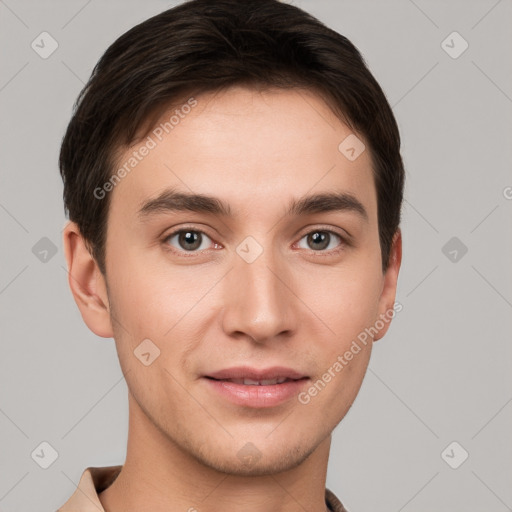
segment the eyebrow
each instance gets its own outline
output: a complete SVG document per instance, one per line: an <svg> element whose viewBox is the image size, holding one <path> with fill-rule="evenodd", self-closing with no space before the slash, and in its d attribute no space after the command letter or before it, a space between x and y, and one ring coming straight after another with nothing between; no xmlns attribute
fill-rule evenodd
<svg viewBox="0 0 512 512"><path fill-rule="evenodd" d="M181 211L201 213L226 217L234 217L230 205L217 198L202 194L197 194L177 191L173 189L167 189L155 197L144 202L138 212L140 219L148 218L154 214ZM289 203L286 216L301 216L311 214L340 211L355 212L363 220L368 221L368 214L362 203L352 194L344 192L323 192L293 200Z"/></svg>

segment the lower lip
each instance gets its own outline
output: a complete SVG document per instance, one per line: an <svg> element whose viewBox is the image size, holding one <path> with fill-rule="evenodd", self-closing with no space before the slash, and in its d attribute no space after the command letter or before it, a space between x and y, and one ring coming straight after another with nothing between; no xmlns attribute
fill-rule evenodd
<svg viewBox="0 0 512 512"><path fill-rule="evenodd" d="M309 379L305 378L298 380L287 381L280 384L270 385L249 385L237 384L233 382L220 380L216 380L209 378L205 378L209 386L216 392L234 404L244 406L256 408L265 408L274 407L283 403L298 395L300 391L306 384Z"/></svg>

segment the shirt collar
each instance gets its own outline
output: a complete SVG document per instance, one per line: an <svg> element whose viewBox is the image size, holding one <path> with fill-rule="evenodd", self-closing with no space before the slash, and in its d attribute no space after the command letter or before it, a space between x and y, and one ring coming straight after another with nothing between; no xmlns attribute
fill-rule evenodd
<svg viewBox="0 0 512 512"><path fill-rule="evenodd" d="M97 467L88 467L83 472L76 490L68 500L57 512L105 512L97 494L110 486L117 477L122 469L122 465L115 466Z"/></svg>
<svg viewBox="0 0 512 512"><path fill-rule="evenodd" d="M103 507L97 495L111 485L117 477L122 469L122 465L98 467L88 467L83 472L76 490L63 506L56 511L58 512L105 512ZM331 512L347 512L342 504L332 491L326 488L325 495L326 504Z"/></svg>

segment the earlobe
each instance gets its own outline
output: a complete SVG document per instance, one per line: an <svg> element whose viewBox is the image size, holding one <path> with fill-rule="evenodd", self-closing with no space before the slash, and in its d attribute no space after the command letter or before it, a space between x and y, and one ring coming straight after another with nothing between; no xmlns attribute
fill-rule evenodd
<svg viewBox="0 0 512 512"><path fill-rule="evenodd" d="M66 225L63 232L63 244L68 270L68 284L84 321L91 331L102 337L113 337L107 292L105 280L95 260L90 253L76 223L70 221Z"/></svg>
<svg viewBox="0 0 512 512"><path fill-rule="evenodd" d="M398 229L393 238L390 254L388 267L384 275L383 287L379 303L379 316L377 320L384 324L382 328L374 338L373 341L381 339L386 333L391 323L391 319L395 316L395 303L397 283L402 257L402 241L401 230Z"/></svg>

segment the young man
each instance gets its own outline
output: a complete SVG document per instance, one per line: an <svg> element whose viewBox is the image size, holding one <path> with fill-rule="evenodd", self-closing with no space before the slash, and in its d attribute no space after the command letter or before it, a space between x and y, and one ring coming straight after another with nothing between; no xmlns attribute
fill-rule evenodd
<svg viewBox="0 0 512 512"><path fill-rule="evenodd" d="M155 16L122 35L103 55L81 95L63 141L60 159L65 204L70 220L63 232L70 286L85 323L98 336L114 339L129 392L129 435L124 465L86 468L78 488L60 512L211 511L276 512L346 510L325 486L331 434L354 402L369 362L373 342L384 336L396 311L395 294L401 259L400 213L404 178L398 129L387 100L353 44L298 8L273 0L192 0Z"/></svg>

